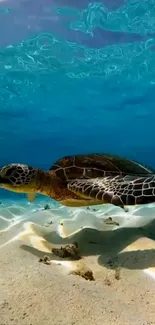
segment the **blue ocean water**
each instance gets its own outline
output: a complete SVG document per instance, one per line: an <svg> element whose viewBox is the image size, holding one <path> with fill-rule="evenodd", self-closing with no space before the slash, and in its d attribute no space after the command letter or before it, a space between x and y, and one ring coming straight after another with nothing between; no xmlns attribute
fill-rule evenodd
<svg viewBox="0 0 155 325"><path fill-rule="evenodd" d="M153 167L155 166L155 146L154 135L155 111L154 105L155 81L155 0L111 0L91 1L48 0L44 1L38 0L11 0L2 1L0 3L0 146L1 150L0 164L4 165L13 162L19 162L48 169L55 160L65 155L92 152L107 152L138 160ZM1 190L0 195L8 197L12 194ZM18 198L18 194L12 197Z"/></svg>

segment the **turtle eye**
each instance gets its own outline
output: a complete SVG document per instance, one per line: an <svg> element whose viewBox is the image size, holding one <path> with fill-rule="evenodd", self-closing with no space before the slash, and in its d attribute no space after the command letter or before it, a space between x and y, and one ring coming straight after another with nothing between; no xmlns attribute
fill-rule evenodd
<svg viewBox="0 0 155 325"><path fill-rule="evenodd" d="M15 177L15 173L18 175L16 171L15 172L15 167L11 167L7 169L5 173L5 177L10 177L13 173Z"/></svg>
<svg viewBox="0 0 155 325"><path fill-rule="evenodd" d="M17 167L8 165L6 166L1 168L0 171L0 184L12 184L12 182L14 182L16 178L17 174L18 176L16 169L16 168Z"/></svg>

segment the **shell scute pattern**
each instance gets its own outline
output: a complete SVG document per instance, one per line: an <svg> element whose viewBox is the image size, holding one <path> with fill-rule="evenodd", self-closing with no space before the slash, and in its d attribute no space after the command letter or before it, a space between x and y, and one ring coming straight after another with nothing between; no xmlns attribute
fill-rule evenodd
<svg viewBox="0 0 155 325"><path fill-rule="evenodd" d="M139 163L138 162L107 154L90 154L86 155L67 156L57 161L50 169L53 172L63 181L65 186L70 190L76 193L82 194L88 198L98 200L117 205L130 205L148 203L154 201L155 189L154 171L150 168Z"/></svg>
<svg viewBox="0 0 155 325"><path fill-rule="evenodd" d="M95 161L89 157L80 155L76 156L68 156L63 158L59 160L53 165L51 166L50 170L55 172L62 180L67 181L71 179L77 179L75 178L82 179L93 178L100 177L104 177L106 173L104 169L104 164L99 164L98 161ZM109 176L111 174L110 170L109 172Z"/></svg>
<svg viewBox="0 0 155 325"><path fill-rule="evenodd" d="M137 162L126 159L119 157L106 154L89 154L87 155L65 156L57 161L51 166L50 171L53 171L60 179L66 183L67 181L75 179L85 179L103 177L120 175L120 180L117 181L122 182L122 176L129 175L145 175L154 173L150 168L143 166Z"/></svg>
<svg viewBox="0 0 155 325"><path fill-rule="evenodd" d="M34 168L21 164L11 164L1 168L0 171L2 177L5 178L6 182L11 182L9 183L15 186L24 185L25 185L29 184L32 179L34 179L35 176L37 172Z"/></svg>

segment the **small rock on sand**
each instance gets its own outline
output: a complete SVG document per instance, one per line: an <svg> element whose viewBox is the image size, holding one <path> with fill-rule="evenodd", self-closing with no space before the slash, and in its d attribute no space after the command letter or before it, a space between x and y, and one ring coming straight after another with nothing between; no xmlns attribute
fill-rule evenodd
<svg viewBox="0 0 155 325"><path fill-rule="evenodd" d="M63 247L57 248L52 248L52 253L55 255L60 257L61 258L70 258L76 260L82 259L81 258L81 257L79 253L79 250L78 245L76 242L70 245L67 245Z"/></svg>

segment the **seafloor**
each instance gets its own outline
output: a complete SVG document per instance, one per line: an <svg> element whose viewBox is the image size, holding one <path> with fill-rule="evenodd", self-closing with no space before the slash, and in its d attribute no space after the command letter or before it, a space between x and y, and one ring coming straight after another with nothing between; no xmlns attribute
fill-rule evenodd
<svg viewBox="0 0 155 325"><path fill-rule="evenodd" d="M5 199L1 202L0 217L0 325L21 324L29 325L60 324L64 325L83 324L132 324L140 325L155 324L154 292L155 288L155 233L154 229L155 221L155 204L133 207L126 212L119 208L109 205L81 209L61 207L54 204L52 200L42 200L38 199L33 203L29 204L26 200L10 201ZM64 247L74 244L78 245L78 257L72 254L67 256L62 254Z"/></svg>

